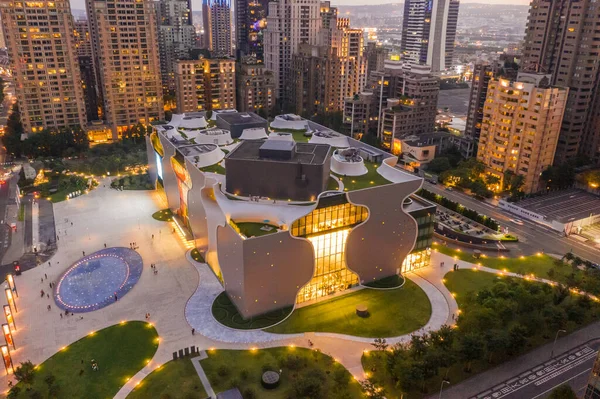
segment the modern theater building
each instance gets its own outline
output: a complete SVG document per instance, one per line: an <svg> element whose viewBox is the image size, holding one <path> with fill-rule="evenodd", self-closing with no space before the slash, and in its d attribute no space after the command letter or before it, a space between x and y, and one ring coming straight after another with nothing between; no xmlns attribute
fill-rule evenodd
<svg viewBox="0 0 600 399"><path fill-rule="evenodd" d="M286 127L256 128L250 118L248 128L237 126L236 139L224 128L210 128L202 113L175 116L167 125L158 125L147 140L150 176L164 195L181 231L201 252L243 317L250 317L295 304L317 301L344 290L428 265L433 231L434 205L414 195L421 186L422 179L395 167L397 157L308 121L304 132L285 133Z"/></svg>

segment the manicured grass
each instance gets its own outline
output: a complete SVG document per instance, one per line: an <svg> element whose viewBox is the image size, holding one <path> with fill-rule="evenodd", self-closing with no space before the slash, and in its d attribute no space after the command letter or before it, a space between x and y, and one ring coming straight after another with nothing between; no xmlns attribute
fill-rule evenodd
<svg viewBox="0 0 600 399"><path fill-rule="evenodd" d="M158 334L151 324L137 321L133 321L123 324L115 325L96 332L79 340L60 351L38 366L34 378L33 389L39 392L43 398L47 398L48 386L44 380L48 375L52 375L56 378L55 382L59 387L59 398L84 398L97 399L112 398L125 383L151 360L158 347ZM17 398L31 398L31 391L28 392L23 388ZM98 371L92 371L91 366L92 358L98 363ZM22 387L21 382L17 386Z"/></svg>
<svg viewBox="0 0 600 399"><path fill-rule="evenodd" d="M225 168L218 163L216 164L211 165L201 168L200 170L204 172L216 173L217 174L223 175L227 174Z"/></svg>
<svg viewBox="0 0 600 399"><path fill-rule="evenodd" d="M376 281L365 284L366 286L376 288L393 288L401 286L405 280L402 276L394 275L392 276L386 277Z"/></svg>
<svg viewBox="0 0 600 399"><path fill-rule="evenodd" d="M247 319L244 319L240 314L225 292L221 292L215 299L212 306L212 314L216 320L226 326L237 329L259 329L271 326L286 318L292 310L292 307L287 307Z"/></svg>
<svg viewBox="0 0 600 399"><path fill-rule="evenodd" d="M24 203L21 203L19 207L18 216L18 221L24 221L25 213L25 208Z"/></svg>
<svg viewBox="0 0 600 399"><path fill-rule="evenodd" d="M327 190L332 190L330 191L339 190L339 185L337 181L331 177L330 177L328 181Z"/></svg>
<svg viewBox="0 0 600 399"><path fill-rule="evenodd" d="M361 176L349 176L335 175L344 183L344 191L352 191L372 187L388 184L391 183L377 172L379 164L371 162L365 161L364 163L368 170L368 172Z"/></svg>
<svg viewBox="0 0 600 399"><path fill-rule="evenodd" d="M197 250L199 249L193 249L190 254L192 258L193 259L198 262L201 263L205 263L205 260L201 253Z"/></svg>
<svg viewBox="0 0 600 399"><path fill-rule="evenodd" d="M322 302L296 309L290 317L280 324L266 330L275 333L327 332L345 334L363 337L390 337L399 336L419 329L427 323L431 315L431 305L424 291L408 279L403 287L393 290L378 290L365 288L361 290ZM356 315L356 307L359 303L368 306L370 317L362 318Z"/></svg>
<svg viewBox="0 0 600 399"><path fill-rule="evenodd" d="M185 358L174 361L170 361L154 371L145 378L127 397L129 399L141 399L158 398L181 399L195 398L204 399L207 395L190 358Z"/></svg>
<svg viewBox="0 0 600 399"><path fill-rule="evenodd" d="M173 214L171 210L169 209L165 209L155 212L152 216L153 218L160 221L168 222L172 221Z"/></svg>
<svg viewBox="0 0 600 399"><path fill-rule="evenodd" d="M472 292L475 293L483 289L492 287L495 281L503 279L504 277L485 272L477 271L470 269L460 269L457 271L452 271L447 273L444 277L444 284L452 294L453 293L459 307L464 306L467 295Z"/></svg>
<svg viewBox="0 0 600 399"><path fill-rule="evenodd" d="M207 359L202 360L201 364L206 373L215 392L219 393L235 387L239 388L244 398L271 399L304 398L319 399L339 398L356 399L365 397L358 382L354 380L346 369L330 357L318 351L301 348L280 347L275 348L239 351L233 350L209 350ZM280 377L280 385L272 390L265 390L260 383L263 370L282 371ZM305 387L310 384L314 390L297 392L293 389ZM249 391L253 392L255 396L250 396Z"/></svg>
<svg viewBox="0 0 600 399"><path fill-rule="evenodd" d="M477 260L473 255L473 251L468 249L462 250L456 250L437 244L435 249L444 254L456 257L461 260L500 270L504 270L515 273L524 274L533 274L537 277L548 278L548 271L553 268L557 271L572 271L569 266L559 268L555 267L555 259L545 254L540 254L515 258L508 257L508 254L503 257L495 257L483 255ZM561 281L559 275L557 281Z"/></svg>
<svg viewBox="0 0 600 399"><path fill-rule="evenodd" d="M248 238L253 237L257 237L269 234L276 233L278 228L276 226L264 223L241 222L236 224L239 228L242 234L243 234ZM267 231L261 229L264 225L272 227L272 229Z"/></svg>

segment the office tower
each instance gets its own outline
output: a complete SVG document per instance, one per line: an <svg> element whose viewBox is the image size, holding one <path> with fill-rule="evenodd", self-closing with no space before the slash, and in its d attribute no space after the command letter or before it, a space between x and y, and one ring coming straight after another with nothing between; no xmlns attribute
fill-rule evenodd
<svg viewBox="0 0 600 399"><path fill-rule="evenodd" d="M92 41L92 47L101 96L104 103L104 119L111 130L113 140L119 138L124 130L138 123L147 124L164 118L156 26L155 9L152 0L141 0L134 2L126 2L115 0L88 0L86 4Z"/></svg>
<svg viewBox="0 0 600 399"><path fill-rule="evenodd" d="M379 138L383 147L387 149L391 149L395 138L400 139L405 137L418 135L432 132L434 128L439 90L439 78L432 73L428 66L407 64L395 62L387 62L384 71L378 82L380 86L374 90L380 105L381 123Z"/></svg>
<svg viewBox="0 0 600 399"><path fill-rule="evenodd" d="M483 109L487 96L488 83L494 75L494 67L488 63L476 63L474 66L471 87L465 132L465 136L469 137L478 142L481 128L481 123L483 119Z"/></svg>
<svg viewBox="0 0 600 399"><path fill-rule="evenodd" d="M232 42L231 7L231 0L203 0L203 20L206 48L211 51L212 57L233 56Z"/></svg>
<svg viewBox="0 0 600 399"><path fill-rule="evenodd" d="M367 67L368 73L375 71L383 71L385 63L389 56L389 50L379 45L375 42L368 42L364 52L367 59Z"/></svg>
<svg viewBox="0 0 600 399"><path fill-rule="evenodd" d="M160 66L163 89L167 92L174 92L175 88L174 70L176 60L189 58L191 49L193 48L195 41L195 29L191 22L191 12L187 0L161 0L156 3L159 39Z"/></svg>
<svg viewBox="0 0 600 399"><path fill-rule="evenodd" d="M401 42L401 50L404 60L413 63L430 65L433 72L438 72L451 68L459 9L459 0L406 0L404 4L404 15Z"/></svg>
<svg viewBox="0 0 600 399"><path fill-rule="evenodd" d="M35 133L47 128L59 128L78 125L85 126L85 110L75 43L74 33L75 27L68 0L58 0L51 2L37 2L29 3L1 0L0 5L1 21L15 84L15 90L25 133Z"/></svg>
<svg viewBox="0 0 600 399"><path fill-rule="evenodd" d="M523 192L528 193L537 192L544 188L539 183L540 173L552 165L558 141L561 124L567 101L568 89L549 85L550 75L523 73L518 76L518 81L491 78L488 86L487 97L484 107L477 155L477 159L486 165L486 172L498 177L504 185L505 172L523 176L524 180Z"/></svg>
<svg viewBox="0 0 600 399"><path fill-rule="evenodd" d="M196 60L177 60L175 71L177 106L177 112L182 113L209 110L230 109L236 109L236 91L235 60L230 58L218 58L214 59L200 58Z"/></svg>
<svg viewBox="0 0 600 399"><path fill-rule="evenodd" d="M298 52L298 48L301 43L312 45L318 44L322 21L320 13L320 0L283 0L276 2L270 2L267 20L267 28L264 32L264 46L265 64L268 69L274 72L276 87L276 97L286 103L286 90L288 86L292 55Z"/></svg>
<svg viewBox="0 0 600 399"><path fill-rule="evenodd" d="M598 162L600 158L600 132L598 116L600 112L600 103L598 99L600 88L600 79L598 58L600 53L597 44L600 40L600 30L591 28L600 24L599 4L594 0L532 0L530 8L521 63L523 69L551 74L550 84L570 88L567 105L555 158L555 163L562 163L573 158L579 153L587 155Z"/></svg>
<svg viewBox="0 0 600 399"><path fill-rule="evenodd" d="M89 26L87 20L76 20L74 33L78 64L80 71L82 91L83 90L87 122L95 121L99 119L98 106L98 97L96 83L96 78L92 55L91 40L89 33Z"/></svg>
<svg viewBox="0 0 600 399"><path fill-rule="evenodd" d="M273 72L266 69L265 64L257 62L256 58L248 56L242 59L237 69L237 75L236 79L237 87L237 109L241 112L255 112L265 116L270 114L275 103L275 84Z"/></svg>
<svg viewBox="0 0 600 399"><path fill-rule="evenodd" d="M262 63L264 59L264 54L263 31L266 27L266 20L269 0L236 0L235 4L236 22L236 45L239 59L245 56L254 56L259 63Z"/></svg>

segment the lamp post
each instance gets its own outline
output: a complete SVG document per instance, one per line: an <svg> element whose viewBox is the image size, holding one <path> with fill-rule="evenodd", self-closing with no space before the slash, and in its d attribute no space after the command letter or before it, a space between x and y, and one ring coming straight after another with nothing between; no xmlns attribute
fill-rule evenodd
<svg viewBox="0 0 600 399"><path fill-rule="evenodd" d="M553 356L556 343L559 333L563 332L564 334L566 331L567 330L560 329L556 332L555 339L553 345L551 354L550 358L554 357Z"/></svg>
<svg viewBox="0 0 600 399"><path fill-rule="evenodd" d="M450 384L449 380L443 379L441 383L440 390L439 399L443 398L442 397L442 392L444 384Z"/></svg>

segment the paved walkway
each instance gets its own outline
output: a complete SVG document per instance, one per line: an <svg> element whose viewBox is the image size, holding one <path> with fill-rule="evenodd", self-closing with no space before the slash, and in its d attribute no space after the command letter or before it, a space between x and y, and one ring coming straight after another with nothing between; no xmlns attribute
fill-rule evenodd
<svg viewBox="0 0 600 399"><path fill-rule="evenodd" d="M211 385L209 380L204 371L199 361L208 358L208 357L205 351L202 351L199 356L192 358L191 361L194 367L207 394L211 398L216 398L216 395Z"/></svg>
<svg viewBox="0 0 600 399"><path fill-rule="evenodd" d="M291 345L307 348L309 338L316 348L338 360L358 379L364 378L361 362L363 351L372 349L371 339L324 333L311 333L288 335L269 334L262 332L235 332L225 328L216 329L208 305L221 289L208 266L190 262L185 256L186 248L173 233L170 223L154 220L150 215L162 208L158 194L147 191L118 191L109 189L109 179L104 179L96 189L85 195L54 205L56 232L59 237L57 253L48 262L25 272L16 279L19 293L16 323L19 330L13 334L18 349L12 353L15 364L27 360L39 364L64 347L88 334L124 320L143 320L148 311L160 337L160 344L151 362L128 381L114 397L124 399L137 383L158 367L172 359L172 352L194 345L201 350L210 348L235 349L262 348ZM129 293L111 305L96 311L82 314L83 320L76 317L61 318L52 298L40 297L40 290L50 293L49 282L56 282L68 267L82 256L82 250L89 254L108 246L128 246L130 242L136 242L147 270ZM424 289L432 302L432 316L422 331L437 329L450 319L449 301L434 275L424 271L407 277ZM408 334L388 340L392 343L411 339ZM149 263L157 264L158 276L150 272ZM196 327L197 333L192 337L190 324ZM0 384L7 384L7 377L1 376ZM196 312L204 313L204 319L196 317ZM207 323L206 328L196 323ZM51 311L46 310L47 305L51 305Z"/></svg>

